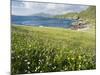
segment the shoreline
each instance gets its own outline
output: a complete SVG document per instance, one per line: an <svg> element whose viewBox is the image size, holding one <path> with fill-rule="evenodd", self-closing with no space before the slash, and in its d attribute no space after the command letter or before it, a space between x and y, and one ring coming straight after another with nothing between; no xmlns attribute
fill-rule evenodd
<svg viewBox="0 0 100 75"><path fill-rule="evenodd" d="M87 27L83 28L79 28L77 29L71 28L74 26L67 27L69 28L59 27L54 27L50 26L52 27L48 26L44 26L40 25L39 26L33 25L23 25L15 24L11 24L11 26L22 26L29 27L29 26L42 28L58 28L70 30L81 31L86 31L90 29L90 26L88 24Z"/></svg>

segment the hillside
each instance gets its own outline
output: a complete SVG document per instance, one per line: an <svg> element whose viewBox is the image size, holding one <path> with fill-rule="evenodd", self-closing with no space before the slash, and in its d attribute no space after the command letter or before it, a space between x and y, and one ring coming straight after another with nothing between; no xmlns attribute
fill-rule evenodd
<svg viewBox="0 0 100 75"><path fill-rule="evenodd" d="M90 6L88 9L79 13L79 16L83 19L88 22L93 26L97 25L96 24L96 7L94 6Z"/></svg>
<svg viewBox="0 0 100 75"><path fill-rule="evenodd" d="M57 18L69 18L74 19L78 17L80 17L80 19L84 19L83 20L88 22L89 23L93 25L95 25L96 11L96 7L95 6L91 6L89 7L85 10L80 12L81 13L78 13L74 12L76 13L72 12L74 13L69 13L61 15L54 16Z"/></svg>
<svg viewBox="0 0 100 75"><path fill-rule="evenodd" d="M96 7L95 6L91 6L85 10L80 12L81 13L71 12L73 13L68 13L61 15L57 15L54 17L59 18L73 18L78 16L82 18L90 18L94 19L96 17L95 13L96 15Z"/></svg>
<svg viewBox="0 0 100 75"><path fill-rule="evenodd" d="M96 18L96 14L95 16L96 12L96 7L94 6L90 6L88 9L83 11L78 14L78 16L82 17L80 18L84 18L95 19Z"/></svg>

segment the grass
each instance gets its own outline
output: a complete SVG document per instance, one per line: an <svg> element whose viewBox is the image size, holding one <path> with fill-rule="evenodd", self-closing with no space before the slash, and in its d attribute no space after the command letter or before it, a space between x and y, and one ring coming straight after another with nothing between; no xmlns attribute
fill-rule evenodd
<svg viewBox="0 0 100 75"><path fill-rule="evenodd" d="M19 26L15 25L17 26L12 26L11 44L12 48L11 53L11 59L12 63L11 68L12 74L18 74L31 73L48 72L65 71L71 71L82 70L86 70L95 69L96 67L96 57L95 53L96 49L95 42L95 33L93 30L92 32L88 31L84 32L72 30L70 30L62 28L42 27L23 26Z"/></svg>

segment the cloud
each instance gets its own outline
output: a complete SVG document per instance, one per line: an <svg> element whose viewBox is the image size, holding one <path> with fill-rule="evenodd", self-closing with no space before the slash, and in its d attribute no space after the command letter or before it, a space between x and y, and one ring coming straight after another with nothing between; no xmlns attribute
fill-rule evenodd
<svg viewBox="0 0 100 75"><path fill-rule="evenodd" d="M88 6L80 5L76 5L62 4L47 3L30 2L22 2L24 1L20 2L16 1L13 0L12 3L12 14L17 15L30 15L40 13L44 13L54 15L65 13L72 12L79 12L86 9Z"/></svg>

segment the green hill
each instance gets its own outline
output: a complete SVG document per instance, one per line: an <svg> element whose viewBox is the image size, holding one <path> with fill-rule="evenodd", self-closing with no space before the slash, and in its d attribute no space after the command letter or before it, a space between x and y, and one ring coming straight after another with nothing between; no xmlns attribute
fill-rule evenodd
<svg viewBox="0 0 100 75"><path fill-rule="evenodd" d="M74 12L72 13L68 13L61 15L54 16L57 18L69 18L74 19L78 17L79 17L85 21L86 21L91 24L94 25L95 25L96 11L96 6L89 6L86 10L82 11L79 13Z"/></svg>
<svg viewBox="0 0 100 75"><path fill-rule="evenodd" d="M94 6L90 6L89 8L79 13L78 16L80 16L82 18L95 19L96 17L95 13L96 15L96 7Z"/></svg>
<svg viewBox="0 0 100 75"><path fill-rule="evenodd" d="M62 14L64 15L60 15L54 16L57 18L72 18L78 16L82 18L90 18L95 19L96 17L95 13L96 15L96 7L95 6L91 6L86 9L87 10L82 11L79 13L74 12L70 13Z"/></svg>
<svg viewBox="0 0 100 75"><path fill-rule="evenodd" d="M93 26L97 25L96 24L96 7L94 6L90 6L88 9L79 13L79 16L83 19L88 22Z"/></svg>

